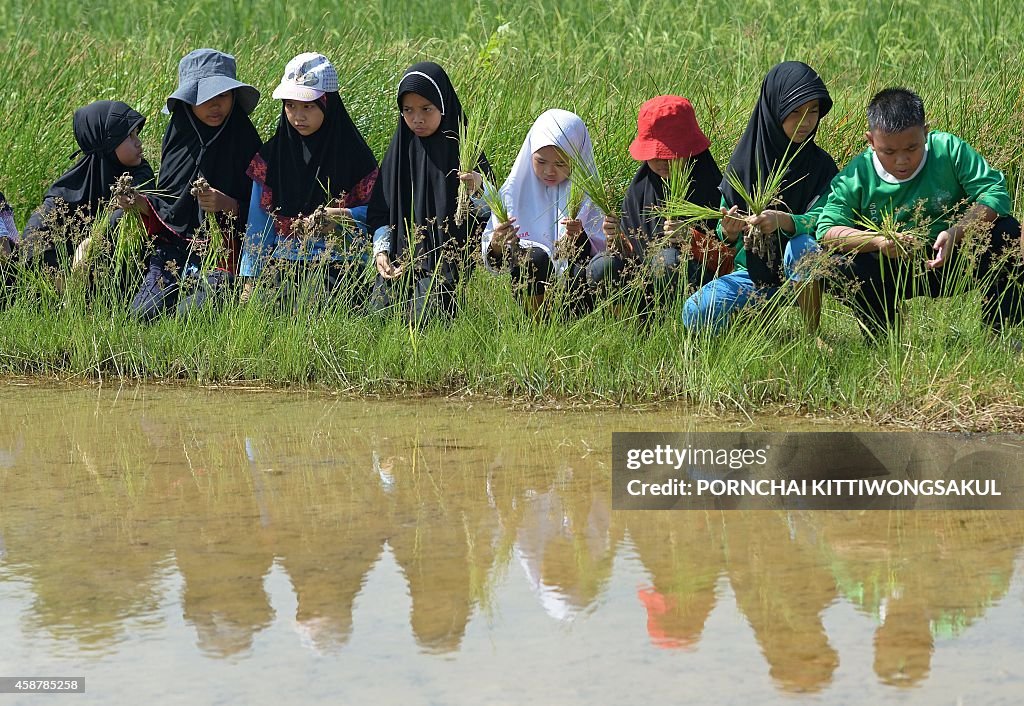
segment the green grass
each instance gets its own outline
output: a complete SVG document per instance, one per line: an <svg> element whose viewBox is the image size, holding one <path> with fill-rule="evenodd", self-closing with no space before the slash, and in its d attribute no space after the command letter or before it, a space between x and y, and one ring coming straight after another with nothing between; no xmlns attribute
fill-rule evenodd
<svg viewBox="0 0 1024 706"><path fill-rule="evenodd" d="M6 78L0 98L0 184L22 226L75 148L70 121L74 108L101 97L123 99L150 118L142 137L155 168L165 119L158 110L176 85L176 61L193 47L213 46L237 55L240 77L264 93L253 120L267 138L281 107L269 97L288 59L302 51L322 51L340 68L343 100L376 154L381 157L398 118L393 89L406 65L428 57L447 67L469 117L488 125L486 152L497 173L506 174L533 119L550 106L581 114L590 129L600 171L622 195L636 167L626 149L634 135L638 105L655 94L674 93L689 97L723 167L750 114L764 74L778 60L800 59L818 69L836 102L818 132L818 142L842 164L863 148L864 107L875 90L904 82L924 96L931 126L965 137L1007 176L1012 197L1022 196L1021 152L1024 148L1024 58L1018 48L1024 20L1012 4L998 0L928 3L769 2L668 4L649 0L486 2L426 0L290 5L229 2L124 5L105 0L74 3L11 0L0 7L0 70ZM730 335L715 340L684 335L678 320L681 303L645 330L608 305L580 322L536 322L523 314L507 292L507 281L479 271L469 284L462 314L453 324L412 332L399 322L354 317L339 309L298 317L259 304L144 325L130 321L116 305L42 302L24 292L0 314L0 374L174 379L338 387L361 393L402 393L410 390L624 403L679 399L701 409L770 407L938 426L995 427L1017 424L1024 374L1005 349L989 341L978 325L978 297L913 303L905 339L870 348L862 342L849 310L827 299L822 325L830 354L802 335L795 307L772 324L748 315Z"/></svg>

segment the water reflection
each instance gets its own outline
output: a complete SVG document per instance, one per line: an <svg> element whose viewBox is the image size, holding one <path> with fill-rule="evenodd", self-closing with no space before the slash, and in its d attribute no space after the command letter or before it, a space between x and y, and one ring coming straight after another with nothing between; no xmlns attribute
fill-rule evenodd
<svg viewBox="0 0 1024 706"><path fill-rule="evenodd" d="M409 601L405 633L421 654L453 658L476 653L483 637L494 654L522 623L536 640L564 643L565 660L573 661L574 631L588 635L609 620L600 637L609 653L650 651L647 660L671 676L681 660L702 664L701 645L714 639L713 616L737 615L756 646L768 684L779 694L826 691L840 682L839 667L857 658L842 643L860 629L853 619L869 622L871 662L860 666L883 688L926 685L937 649L960 639L1011 591L1024 534L1021 512L611 512L608 431L650 428L650 419L633 415L532 415L442 403L342 402L272 394L216 394L148 389L120 393L0 389L0 581L23 586L18 639L46 643L49 653L113 655L134 639L171 635L180 620L199 655L241 663L259 656L259 643L301 645L320 658L361 654L357 616L376 600L367 583L387 553ZM267 588L276 566L287 578L295 608ZM831 628L842 605L856 612ZM636 615L624 633L616 616ZM181 588L168 597L169 576ZM524 637L506 648L516 654Z"/></svg>

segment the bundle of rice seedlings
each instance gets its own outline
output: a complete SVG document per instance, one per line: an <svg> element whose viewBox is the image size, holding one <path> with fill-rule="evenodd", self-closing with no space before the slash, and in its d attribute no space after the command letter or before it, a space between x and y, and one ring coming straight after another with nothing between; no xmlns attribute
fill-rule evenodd
<svg viewBox="0 0 1024 706"><path fill-rule="evenodd" d="M570 179L569 192L567 199L567 216L572 220L578 219L579 215L585 195L578 181Z"/></svg>
<svg viewBox="0 0 1024 706"><path fill-rule="evenodd" d="M589 198L592 203L606 215L613 218L619 218L619 202L614 191L608 182L604 180L596 164L591 165L577 150L573 149L567 155L570 166L570 193L568 201L569 218L577 218L582 204L583 196ZM629 251L633 251L632 244L624 234L621 240ZM578 190L574 197L574 189ZM574 206L576 210L575 215L573 211Z"/></svg>
<svg viewBox="0 0 1024 706"><path fill-rule="evenodd" d="M117 271L126 271L141 266L145 253L146 233L141 216L137 209L130 208L124 210L117 228L113 257L114 265ZM132 202L139 197L139 190L135 187L131 173L125 172L116 179L111 189L111 198L115 203L122 199Z"/></svg>
<svg viewBox="0 0 1024 706"><path fill-rule="evenodd" d="M723 216L722 211L688 201L687 197L691 186L693 165L687 160L674 160L669 163L669 177L665 183L664 200L659 207L652 209L652 214L660 216L666 220L680 221L685 229L704 222L721 220Z"/></svg>
<svg viewBox="0 0 1024 706"><path fill-rule="evenodd" d="M301 242L309 242L322 236L326 231L328 226L337 221L329 215L325 206L318 206L312 213L307 216L300 215L293 220L291 226L291 234Z"/></svg>
<svg viewBox="0 0 1024 706"><path fill-rule="evenodd" d="M470 122L466 120L460 126L457 138L459 147L459 172L472 172L477 171L483 151L482 145L488 130L487 124L483 121ZM465 222L469 213L470 203L469 191L466 183L460 180L457 198L457 205L455 217L456 224L460 226Z"/></svg>
<svg viewBox="0 0 1024 706"><path fill-rule="evenodd" d="M483 179L482 190L482 198L490 209L492 214L496 219L498 223L502 223L506 222L511 218L499 188L489 179L485 176Z"/></svg>
<svg viewBox="0 0 1024 706"><path fill-rule="evenodd" d="M207 237L205 243L205 249L202 267L203 275L216 269L224 258L227 250L223 233L214 213L205 211L204 225ZM191 196L197 197L203 192L211 188L209 183L204 177L200 176L192 183ZM200 241L200 251L204 243Z"/></svg>
<svg viewBox="0 0 1024 706"><path fill-rule="evenodd" d="M895 213L891 212L883 212L877 222L863 214L855 214L853 221L856 226L866 232L875 233L889 241L895 246L901 258L909 258L913 253L924 249L925 242L922 229L918 226L910 226L899 221ZM905 242L909 239L910 243Z"/></svg>
<svg viewBox="0 0 1024 706"><path fill-rule="evenodd" d="M89 265L95 264L103 250L104 242L109 236L112 217L112 209L109 203L101 202L98 206L98 210L93 220L90 232L90 241L85 253L84 264Z"/></svg>

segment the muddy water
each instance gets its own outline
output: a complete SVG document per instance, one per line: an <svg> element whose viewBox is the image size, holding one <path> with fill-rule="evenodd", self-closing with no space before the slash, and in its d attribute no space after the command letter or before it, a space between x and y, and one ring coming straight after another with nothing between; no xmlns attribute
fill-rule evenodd
<svg viewBox="0 0 1024 706"><path fill-rule="evenodd" d="M344 401L294 394L216 393L148 388L112 391L22 388L0 386L0 676L85 676L86 694L52 698L84 703L602 704L607 703L1018 703L1024 693L1024 512L612 512L610 505L610 431L724 428L675 413L522 413L469 403ZM0 695L0 703L39 703L44 697Z"/></svg>

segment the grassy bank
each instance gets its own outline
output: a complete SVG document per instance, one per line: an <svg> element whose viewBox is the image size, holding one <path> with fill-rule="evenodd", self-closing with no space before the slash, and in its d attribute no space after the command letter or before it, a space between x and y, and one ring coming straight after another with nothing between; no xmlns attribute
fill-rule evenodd
<svg viewBox="0 0 1024 706"><path fill-rule="evenodd" d="M497 125L486 150L499 175L505 175L534 117L554 105L579 112L592 130L600 168L623 193L635 168L625 149L634 134L637 107L649 96L671 92L691 97L721 166L744 127L766 69L782 59L802 59L819 69L836 102L819 131L819 141L841 164L863 148L863 107L877 88L905 82L924 96L932 127L964 136L1007 175L1012 197L1021 201L1024 139L1024 63L1018 44L1024 21L1009 3L987 0L935 4L750 2L738 7L703 1L680 7L643 0L614 0L602 8L585 2L391 2L271 6L237 2L122 5L103 0L73 4L38 1L6 3L0 11L0 69L7 78L0 107L8 117L0 126L0 181L21 226L75 148L70 127L73 108L99 98L123 98L151 119L143 135L149 160L157 167L164 98L174 89L179 56L197 46L214 46L237 54L240 77L264 91L253 120L266 138L276 120L280 105L268 97L286 61L299 51L322 50L338 65L348 109L379 158L396 124L393 89L404 66L426 56L447 66L470 117ZM634 403L677 398L701 408L762 409L767 406L944 427L1020 428L1024 377L1015 355L980 330L977 297L912 304L904 339L870 347L863 342L848 309L828 300L822 326L827 351L803 335L795 309L769 324L747 316L724 338L689 337L680 329L678 302L648 328L614 315L610 305L579 321L534 321L523 316L508 293L507 282L478 271L468 286L462 315L452 324L413 333L400 322L354 317L341 308L297 316L260 301L143 326L126 318L121 307L41 299L26 289L0 315L0 374L175 379L337 387L364 393L393 393L411 390Z"/></svg>

